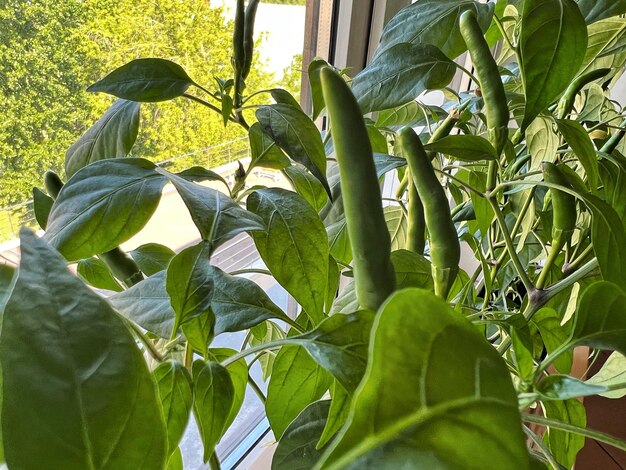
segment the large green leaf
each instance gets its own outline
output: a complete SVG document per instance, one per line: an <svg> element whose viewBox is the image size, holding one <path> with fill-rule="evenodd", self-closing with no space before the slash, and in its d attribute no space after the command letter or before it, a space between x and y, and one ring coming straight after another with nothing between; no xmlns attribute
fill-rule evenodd
<svg viewBox="0 0 626 470"><path fill-rule="evenodd" d="M352 80L352 91L357 99L361 108L364 113L382 110L405 104L415 99L425 90L443 88L449 84L457 70L455 64L436 47L428 44L419 44L399 43L386 50L379 55L361 72Z"/></svg>
<svg viewBox="0 0 626 470"><path fill-rule="evenodd" d="M384 208L384 216L390 236L391 242L391 249L395 251L396 250L403 249L406 245L408 222L406 214L403 208L399 206L388 206Z"/></svg>
<svg viewBox="0 0 626 470"><path fill-rule="evenodd" d="M87 91L108 93L123 99L141 102L155 102L169 100L183 95L189 87L194 83L181 66L168 60L156 58L146 58L144 59L136 59L118 68L97 82L88 87Z"/></svg>
<svg viewBox="0 0 626 470"><path fill-rule="evenodd" d="M551 118L542 115L535 118L526 130L526 139L531 158L531 162L529 171L540 171L542 162L546 161L553 162L560 143L560 138L553 129L554 122Z"/></svg>
<svg viewBox="0 0 626 470"><path fill-rule="evenodd" d="M77 273L83 280L92 286L99 289L104 289L119 292L123 289L113 276L105 263L98 258L91 258L80 260L76 267Z"/></svg>
<svg viewBox="0 0 626 470"><path fill-rule="evenodd" d="M572 468L578 453L583 447L585 443L585 437L577 434L549 428L544 438L549 444L550 449L557 461L565 468ZM542 402L546 417L568 424L582 427L586 427L586 418L584 405L576 399L571 399L563 401L548 401Z"/></svg>
<svg viewBox="0 0 626 470"><path fill-rule="evenodd" d="M312 359L305 349L294 345L282 347L276 358L273 366L272 375L268 387L265 408L268 419L275 437L279 440L288 426L308 404L321 398L331 385L332 377Z"/></svg>
<svg viewBox="0 0 626 470"><path fill-rule="evenodd" d="M578 5L584 17L587 24L593 23L603 19L621 15L626 13L626 0L578 0Z"/></svg>
<svg viewBox="0 0 626 470"><path fill-rule="evenodd" d="M598 180L598 166L597 155L593 144L585 128L579 122L565 119L557 120L557 125L559 130L573 151L585 170L591 190L595 192L597 188Z"/></svg>
<svg viewBox="0 0 626 470"><path fill-rule="evenodd" d="M455 160L471 162L486 160L494 160L496 157L496 151L488 140L479 136L469 135L453 135L448 136L426 145L425 149L431 151L439 152L451 157Z"/></svg>
<svg viewBox="0 0 626 470"><path fill-rule="evenodd" d="M262 106L256 111L256 116L263 129L292 159L306 167L322 184L329 195L331 194L326 177L326 156L319 131L311 119L300 109L284 104L277 104L269 106Z"/></svg>
<svg viewBox="0 0 626 470"><path fill-rule="evenodd" d="M127 159L113 159L98 161L78 171L62 188L49 216L45 238L48 242L70 261L86 258L109 251L129 239L145 226L156 209L161 197L161 192L168 179L156 172L156 166L151 162L143 159L129 158Z"/></svg>
<svg viewBox="0 0 626 470"><path fill-rule="evenodd" d="M187 426L193 403L193 399L192 380L186 368L178 362L174 361L166 361L158 365L152 373L157 385L157 389L160 400L167 431L168 449L168 456L172 454L177 448Z"/></svg>
<svg viewBox="0 0 626 470"><path fill-rule="evenodd" d="M619 218L626 224L626 157L616 152L612 155L599 161L600 176L604 187L604 195L606 200L615 211Z"/></svg>
<svg viewBox="0 0 626 470"><path fill-rule="evenodd" d="M343 426L348 418L351 400L351 396L336 380L330 391L332 399L325 426L316 447L321 448L331 440Z"/></svg>
<svg viewBox="0 0 626 470"><path fill-rule="evenodd" d="M531 320L531 324L537 328L540 334L548 354L551 354L563 345L567 343L569 337L569 333L561 324L561 318L554 309L545 307L536 312ZM567 352L554 361L554 365L559 372L564 373L569 373L571 369L573 358L572 352Z"/></svg>
<svg viewBox="0 0 626 470"><path fill-rule="evenodd" d="M243 358L229 364L226 369L230 375L233 385L233 403L227 421L226 419L225 429L228 429L238 414L243 404L245 398L248 381L248 366L245 359ZM214 361L219 362L223 361L239 352L228 348L210 348L209 355Z"/></svg>
<svg viewBox="0 0 626 470"><path fill-rule="evenodd" d="M84 166L99 160L112 158L127 157L134 144L138 134L140 111L140 103L126 100L117 100L92 127L87 130L67 151L65 157L65 167L66 175L70 177Z"/></svg>
<svg viewBox="0 0 626 470"><path fill-rule="evenodd" d="M174 330L185 323L197 317L214 317L211 308L211 302L214 285L211 266L209 260L209 246L205 241L200 244L187 248L173 258L167 270L166 289L169 295L171 304L175 314Z"/></svg>
<svg viewBox="0 0 626 470"><path fill-rule="evenodd" d="M577 306L574 318L570 344L574 345L586 345L596 348L614 350L626 355L626 294L617 286L609 282L599 281L588 287L583 293Z"/></svg>
<svg viewBox="0 0 626 470"><path fill-rule="evenodd" d="M212 251L221 243L243 232L250 231L263 231L265 227L261 219L256 215L242 208L229 197L214 189L191 182L167 172L164 172L175 187L188 209L194 222L200 233L203 240L210 242Z"/></svg>
<svg viewBox="0 0 626 470"><path fill-rule="evenodd" d="M525 0L523 5L519 47L521 58L522 77L526 98L526 107L521 127L524 131L534 119L567 88L578 72L586 53L587 45L587 29L583 18L574 0Z"/></svg>
<svg viewBox="0 0 626 470"><path fill-rule="evenodd" d="M267 232L254 232L253 237L257 248L263 260L276 279L298 302L314 323L319 323L324 317L323 313L328 271L328 261L329 251L327 235L321 220L313 208L300 196L293 192L278 188L258 190L249 195L247 202L248 209L262 218L267 227Z"/></svg>
<svg viewBox="0 0 626 470"><path fill-rule="evenodd" d="M225 332L239 331L250 328L266 320L274 318L283 320L288 319L283 311L273 303L262 288L251 280L242 277L232 276L213 266L210 266L210 274L213 280L213 289L211 301L211 308L215 316L215 335Z"/></svg>
<svg viewBox="0 0 626 470"><path fill-rule="evenodd" d="M34 187L33 190L33 211L37 222L44 231L47 227L47 223L50 212L54 203L54 199L53 199L38 188Z"/></svg>
<svg viewBox="0 0 626 470"><path fill-rule="evenodd" d="M306 407L287 428L279 442L272 460L272 470L310 470L322 454L324 449L317 449L316 445L324 429L330 406L330 400L324 400L315 402Z"/></svg>
<svg viewBox="0 0 626 470"><path fill-rule="evenodd" d="M476 13L480 26L485 32L489 27L494 10L493 4L480 4L471 0L418 0L403 9L394 16L386 26L383 32L377 54L398 43L431 44L438 47L449 57L454 59L467 49L466 45L460 33L459 18L464 11L472 10Z"/></svg>
<svg viewBox="0 0 626 470"><path fill-rule="evenodd" d="M214 362L205 362L197 359L193 364L192 371L195 396L194 401L194 412L204 447L204 462L208 461L214 451L215 447L227 429L227 424L234 399L234 386L229 372L219 364Z"/></svg>
<svg viewBox="0 0 626 470"><path fill-rule="evenodd" d="M249 139L251 155L250 169L258 166L276 169L281 169L290 165L289 159L272 139L269 135L264 132L260 124L256 122L249 128Z"/></svg>
<svg viewBox="0 0 626 470"><path fill-rule="evenodd" d="M128 253L137 264L142 272L148 276L150 276L166 269L171 259L175 256L175 252L168 247L155 243L148 243L138 247Z"/></svg>
<svg viewBox="0 0 626 470"><path fill-rule="evenodd" d="M170 338L174 322L175 314L172 308L166 288L166 272L162 271L145 279L126 290L107 298L114 309L127 318L131 320L150 332L166 339Z"/></svg>
<svg viewBox="0 0 626 470"><path fill-rule="evenodd" d="M21 232L21 264L14 290L5 308L0 346L0 358L3 368L3 394L2 423L5 457L10 468L57 469L77 469L162 468L165 462L166 436L154 385L141 353L124 325L107 303L66 270L65 260L29 231L24 228Z"/></svg>
<svg viewBox="0 0 626 470"><path fill-rule="evenodd" d="M381 308L375 321L367 371L362 383L354 396L348 421L316 469L360 468L394 469L403 468L420 469L443 468L483 469L527 468L528 459L515 393L508 370L502 359L469 322L430 292L417 289L408 289L394 293Z"/></svg>
<svg viewBox="0 0 626 470"><path fill-rule="evenodd" d="M617 390L613 390L600 393L604 397L616 399L621 398L626 395L626 387L622 387L626 382L626 357L622 354L618 352L613 352L608 358L601 368L596 374L586 381L587 384L603 386L608 388L614 386L622 386Z"/></svg>
<svg viewBox="0 0 626 470"><path fill-rule="evenodd" d="M331 373L345 389L351 393L355 390L362 378L367 362L367 353L370 336L370 332L374 319L374 313L369 311L359 311L351 314L337 314L326 319L310 332L291 338L294 342L302 345L315 360L319 364Z"/></svg>

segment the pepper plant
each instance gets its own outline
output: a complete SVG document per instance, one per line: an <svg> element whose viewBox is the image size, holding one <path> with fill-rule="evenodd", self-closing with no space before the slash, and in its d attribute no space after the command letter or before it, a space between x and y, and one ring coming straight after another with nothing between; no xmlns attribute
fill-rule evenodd
<svg viewBox="0 0 626 470"><path fill-rule="evenodd" d="M119 97L101 119L67 151L65 178L47 172L44 190L34 189L36 217L46 233L41 238L22 230L20 269L0 271L3 458L11 469L183 468L178 444L193 412L211 469L221 467L214 448L238 414L248 382L258 391L277 443L273 469L414 468L572 468L586 437L626 450L626 442L587 427L582 397L599 394L619 395L626 387L626 198L625 111L610 95L626 63L626 2L611 0L524 0L481 3L470 0L418 0L400 11L387 25L372 63L350 81L319 58L308 65L313 107L308 115L286 90L249 90L244 86L252 59L254 17L259 1L238 0L233 38L233 74L199 85L177 64L153 57L130 61L87 89ZM136 136L141 103L188 98L221 114L225 125L241 125L249 134L251 160L238 168L232 185L209 169L194 167L175 174L137 156L127 158ZM156 242L126 253L120 247L151 220L166 184L173 184L197 227L199 242L177 253ZM244 271L226 273L211 262L218 246L244 231L251 236L267 271L302 307L297 319L287 316ZM615 352L595 376L571 375L573 349L588 346L592 362L600 349ZM294 190L245 185L255 167L281 169ZM248 332L241 351L213 347L214 337L239 330ZM268 380L266 396L248 375L249 366L259 359ZM448 88L456 73L469 75L472 90L460 93ZM421 94L442 89L445 99L441 107L421 103ZM398 187L396 198L381 198L382 179ZM320 134L313 121L325 113L330 128ZM469 49L473 70L457 65ZM252 104L251 98L270 96L274 104ZM221 192L201 184L218 180ZM75 263L78 277L66 269Z"/></svg>

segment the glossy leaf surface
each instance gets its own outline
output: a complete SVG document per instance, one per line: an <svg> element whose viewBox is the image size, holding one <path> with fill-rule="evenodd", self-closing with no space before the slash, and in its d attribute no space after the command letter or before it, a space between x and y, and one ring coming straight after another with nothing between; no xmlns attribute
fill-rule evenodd
<svg viewBox="0 0 626 470"><path fill-rule="evenodd" d="M75 469L161 468L165 462L166 440L164 427L154 385L140 351L126 328L107 303L66 270L64 260L31 232L23 228L21 235L21 267L13 293L5 309L0 347L0 357L3 367L3 396L2 423L5 455L10 468Z"/></svg>
<svg viewBox="0 0 626 470"><path fill-rule="evenodd" d="M348 422L330 448L318 468L378 468L382 469L413 468L454 468L481 469L522 468L527 466L527 452L521 429L516 397L507 368L499 355L477 332L473 326L428 291L408 289L395 293L380 309L374 327L368 367L365 377L354 398Z"/></svg>
<svg viewBox="0 0 626 470"><path fill-rule="evenodd" d="M156 209L161 197L161 192L167 180L155 171L156 167L153 163L143 159L129 158L121 159L102 160L80 170L64 185L52 208L44 238L70 261L86 258L111 250L132 237L147 223Z"/></svg>
<svg viewBox="0 0 626 470"><path fill-rule="evenodd" d="M65 157L65 168L66 174L69 178L80 169L98 160L124 157L128 155L134 144L138 134L140 111L140 104L134 101L116 100L96 123L83 134L67 151Z"/></svg>

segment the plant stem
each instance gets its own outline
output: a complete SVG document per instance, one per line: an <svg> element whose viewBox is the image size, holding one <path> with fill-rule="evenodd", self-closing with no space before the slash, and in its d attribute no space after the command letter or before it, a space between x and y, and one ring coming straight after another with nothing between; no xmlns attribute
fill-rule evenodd
<svg viewBox="0 0 626 470"><path fill-rule="evenodd" d="M551 465L554 470L563 470L563 467L557 462L552 454L539 437L532 431L528 427L524 425L523 428L525 433L534 443L539 449L545 458L547 462Z"/></svg>
<svg viewBox="0 0 626 470"><path fill-rule="evenodd" d="M548 288L543 291L542 296L545 300L544 303L551 299L559 293L582 279L595 270L598 266L598 262L597 258L593 258L580 268L569 276Z"/></svg>
<svg viewBox="0 0 626 470"><path fill-rule="evenodd" d="M455 63L456 67L463 72L468 75L473 82L477 84L479 84L478 78L469 71L469 70L457 63Z"/></svg>
<svg viewBox="0 0 626 470"><path fill-rule="evenodd" d="M159 352L149 338L147 338L141 328L133 322L126 318L118 314L118 316L127 326L141 342L145 346L147 351L153 358L159 362L163 362L164 360L163 356Z"/></svg>
<svg viewBox="0 0 626 470"><path fill-rule="evenodd" d="M507 249L518 274L527 292L531 294L536 290L535 287L530 280L520 260L509 232L502 212L495 197L491 196L487 198L494 212L497 221L503 234Z"/></svg>
<svg viewBox="0 0 626 470"><path fill-rule="evenodd" d="M568 273L577 268L584 260L589 254L593 252L593 244L589 244L577 258L563 267L563 271Z"/></svg>
<svg viewBox="0 0 626 470"><path fill-rule="evenodd" d="M522 417L523 421L541 425L576 434L601 442L608 444L623 451L626 451L626 441L620 439L602 432L565 423L547 418L526 413L522 413Z"/></svg>
<svg viewBox="0 0 626 470"><path fill-rule="evenodd" d="M218 112L221 116L222 112L219 108L212 104L202 99L192 95L185 93L182 96L193 101L203 105L214 111ZM232 121L233 122L237 122L230 118L228 119Z"/></svg>
<svg viewBox="0 0 626 470"><path fill-rule="evenodd" d="M258 385L251 376L252 375L248 374L248 382L251 387L256 394L264 406L266 402L266 398L263 392Z"/></svg>
<svg viewBox="0 0 626 470"><path fill-rule="evenodd" d="M190 369L192 365L193 361L193 348L189 342L187 342L185 349L185 353L184 364L187 369Z"/></svg>
<svg viewBox="0 0 626 470"><path fill-rule="evenodd" d="M277 340L252 347L248 349L242 351L228 358L221 363L222 366L225 367L241 359L258 352L267 350L276 349L286 345L297 344L290 338L286 338Z"/></svg>
<svg viewBox="0 0 626 470"><path fill-rule="evenodd" d="M270 276L272 276L272 274L269 270L257 268L251 268L247 269L242 269L233 271L229 273L231 275L236 276L234 275L247 274L262 274Z"/></svg>
<svg viewBox="0 0 626 470"><path fill-rule="evenodd" d="M209 465L211 470L221 470L221 465L217 456L216 452L214 451L211 456L209 461Z"/></svg>
<svg viewBox="0 0 626 470"><path fill-rule="evenodd" d="M493 16L494 20L504 39L504 40L512 51L516 51L516 48L514 47L503 26L500 19L495 15Z"/></svg>
<svg viewBox="0 0 626 470"><path fill-rule="evenodd" d="M558 257L561 251L560 249L554 249L557 247L552 246L550 250L549 255L536 282L536 289L543 289L551 268L554 263Z"/></svg>

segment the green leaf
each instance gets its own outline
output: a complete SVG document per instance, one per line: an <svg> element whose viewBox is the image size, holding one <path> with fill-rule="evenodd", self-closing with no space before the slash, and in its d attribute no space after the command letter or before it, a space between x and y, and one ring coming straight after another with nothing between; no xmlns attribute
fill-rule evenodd
<svg viewBox="0 0 626 470"><path fill-rule="evenodd" d="M526 97L526 105L521 129L525 130L532 121L567 88L577 74L585 56L587 48L587 29L583 18L574 0L525 0L523 5L519 48L521 57L522 78Z"/></svg>
<svg viewBox="0 0 626 470"><path fill-rule="evenodd" d="M626 13L626 0L578 0L578 5L584 17L587 24L593 23L603 19L621 15Z"/></svg>
<svg viewBox="0 0 626 470"><path fill-rule="evenodd" d="M542 115L533 120L526 130L526 137L528 148L532 158L529 171L541 171L541 162L546 161L553 162L555 158L560 142L559 136L554 132L553 127L554 122L551 118Z"/></svg>
<svg viewBox="0 0 626 470"><path fill-rule="evenodd" d="M155 243L149 243L140 246L128 253L137 264L142 272L148 276L151 276L166 269L171 259L175 256L175 252L168 247Z"/></svg>
<svg viewBox="0 0 626 470"><path fill-rule="evenodd" d="M230 95L223 93L221 97L221 112L223 120L224 126L227 126L231 113L233 109L233 105L234 105L232 97Z"/></svg>
<svg viewBox="0 0 626 470"><path fill-rule="evenodd" d="M249 139L251 155L250 169L258 166L275 169L281 169L289 166L290 162L288 158L270 136L264 132L260 124L256 122L249 128Z"/></svg>
<svg viewBox="0 0 626 470"><path fill-rule="evenodd" d="M325 297L325 312L329 311L336 297L338 292L341 274L339 268L338 264L335 259L331 256L329 256L328 275L328 280Z"/></svg>
<svg viewBox="0 0 626 470"><path fill-rule="evenodd" d="M14 268L6 264L0 263L0 330L1 332L2 318L2 312L6 302L12 290L12 285L13 279L15 272Z"/></svg>
<svg viewBox="0 0 626 470"><path fill-rule="evenodd" d="M331 193L326 178L326 156L320 134L314 123L302 110L283 104L278 104L269 106L262 106L256 111L256 116L264 131L295 161L305 166L321 183L330 197Z"/></svg>
<svg viewBox="0 0 626 470"><path fill-rule="evenodd" d="M614 284L604 281L600 281L591 285L583 292L576 309L573 322L573 329L570 339L570 345L586 345L596 348L603 349L616 350L626 355L626 294Z"/></svg>
<svg viewBox="0 0 626 470"><path fill-rule="evenodd" d="M325 106L324 100L321 87L320 74L321 69L329 65L325 60L318 58L311 60L308 69L308 76L311 94L312 106L313 106L312 117L314 120L318 118Z"/></svg>
<svg viewBox="0 0 626 470"><path fill-rule="evenodd" d="M267 232L253 232L253 238L261 257L276 279L296 300L315 324L319 323L324 317L323 313L328 271L328 261L329 251L327 235L321 220L313 208L298 194L279 188L257 190L250 195L247 200L248 209L262 218L267 227Z"/></svg>
<svg viewBox="0 0 626 470"><path fill-rule="evenodd" d="M393 294L381 308L375 320L367 372L354 397L348 421L316 468L325 469L354 468L396 469L401 468L479 468L483 469L526 468L528 458L517 405L517 399L507 367L499 355L471 324L430 292L417 289L406 289Z"/></svg>
<svg viewBox="0 0 626 470"><path fill-rule="evenodd" d="M226 180L221 176L215 172L199 166L193 166L174 174L188 181L194 182L213 181L219 181L224 184L227 190L230 191L230 188Z"/></svg>
<svg viewBox="0 0 626 470"><path fill-rule="evenodd" d="M335 381L331 388L330 394L332 399L325 426L317 444L316 448L321 449L332 439L343 426L348 418L351 401L350 396L344 388Z"/></svg>
<svg viewBox="0 0 626 470"><path fill-rule="evenodd" d="M418 0L398 12L389 22L383 32L377 54L398 43L431 44L438 47L449 57L453 59L468 49L460 33L459 18L464 11L474 10L483 31L488 30L494 11L493 4L479 4L470 0Z"/></svg>
<svg viewBox="0 0 626 470"><path fill-rule="evenodd" d="M226 369L230 375L233 385L233 402L229 416L226 422L225 429L228 429L235 419L239 412L244 401L248 382L248 365L243 357L227 366ZM210 348L209 355L215 361L223 361L239 352L228 348Z"/></svg>
<svg viewBox="0 0 626 470"><path fill-rule="evenodd" d="M330 400L324 400L315 402L306 407L287 428L279 442L272 460L272 470L310 470L322 454L324 449L317 449L316 445L324 429L330 406Z"/></svg>
<svg viewBox="0 0 626 470"><path fill-rule="evenodd" d="M323 208L328 201L328 196L322 184L306 170L297 166L293 165L283 169L284 174L289 180L294 190L299 194L318 212Z"/></svg>
<svg viewBox="0 0 626 470"><path fill-rule="evenodd" d="M626 233L622 222L616 212L605 202L591 195L586 195L584 200L592 213L591 237L592 239L594 252L597 258L601 273L604 280L612 282L622 287L626 287Z"/></svg>
<svg viewBox="0 0 626 470"><path fill-rule="evenodd" d="M63 187L51 210L44 239L60 252L70 262L109 251L129 239L145 226L157 208L167 179L155 171L156 167L153 163L143 159L128 158L98 161L78 171Z"/></svg>
<svg viewBox="0 0 626 470"><path fill-rule="evenodd" d="M575 398L587 396L597 395L608 390L605 386L601 386L589 384L572 377L565 375L550 375L542 380L535 388L543 400L566 400L571 398Z"/></svg>
<svg viewBox="0 0 626 470"><path fill-rule="evenodd" d="M97 258L91 258L80 260L77 265L77 274L87 283L96 288L109 290L119 292L123 290L119 283L115 279L104 262Z"/></svg>
<svg viewBox="0 0 626 470"><path fill-rule="evenodd" d="M564 119L562 120L556 120L558 128L568 144L572 149L585 170L591 190L595 193L598 183L598 164L596 152L593 144L586 130L580 123L570 120Z"/></svg>
<svg viewBox="0 0 626 470"><path fill-rule="evenodd" d="M548 428L547 433L544 439L549 445L550 450L558 462L566 468L572 468L577 454L583 448L585 441L585 437L577 434ZM546 417L577 426L586 427L586 418L584 405L576 399L570 399L565 401L548 401L542 402Z"/></svg>
<svg viewBox="0 0 626 470"><path fill-rule="evenodd" d="M396 250L402 249L406 246L407 230L407 218L404 210L399 206L388 206L384 208L384 217L390 234L391 242L391 249L395 251Z"/></svg>
<svg viewBox="0 0 626 470"><path fill-rule="evenodd" d="M147 58L143 59L136 59L118 68L86 89L90 92L104 92L123 99L141 102L156 102L169 100L183 95L189 87L194 83L181 66L168 60L155 58Z"/></svg>
<svg viewBox="0 0 626 470"><path fill-rule="evenodd" d="M161 468L165 462L166 436L154 385L141 353L129 332L107 303L66 270L65 261L30 231L21 229L21 265L13 292L5 308L0 346L0 358L3 368L2 428L6 461L10 468L64 469L108 468Z"/></svg>
<svg viewBox="0 0 626 470"><path fill-rule="evenodd" d="M226 425L228 421L234 398L234 386L229 372L219 364L214 362L205 362L197 359L193 364L192 371L195 396L194 403L194 412L204 447L204 461L207 462L213 453L217 444L227 429Z"/></svg>
<svg viewBox="0 0 626 470"><path fill-rule="evenodd" d="M469 162L473 162L485 160L494 160L497 156L495 150L489 141L479 136L469 135L454 135L445 137L425 146L426 150L438 152L451 157L454 160Z"/></svg>
<svg viewBox="0 0 626 470"><path fill-rule="evenodd" d="M380 111L377 115L376 124L379 127L388 127L394 129L398 129L404 126L413 126L424 120L426 116L423 108L417 101L413 100L405 104L397 107Z"/></svg>
<svg viewBox="0 0 626 470"><path fill-rule="evenodd" d="M170 298L166 289L166 272L162 271L145 279L124 291L107 298L116 311L148 331L165 339L169 339L173 328L175 315L170 302Z"/></svg>
<svg viewBox="0 0 626 470"><path fill-rule="evenodd" d="M43 192L38 188L34 187L33 190L33 211L37 222L41 228L45 230L47 225L48 218L54 202L52 198Z"/></svg>
<svg viewBox="0 0 626 470"><path fill-rule="evenodd" d="M592 377L585 382L588 384L607 387L619 386L618 390L607 391L599 394L604 397L615 399L621 398L626 395L626 357L622 354L618 352L613 352L608 358L599 371Z"/></svg>
<svg viewBox="0 0 626 470"><path fill-rule="evenodd" d="M416 253L402 249L391 252L391 261L394 267L396 278L396 285L398 289L413 287L422 288L428 290L433 290L432 270L431 263L424 257Z"/></svg>
<svg viewBox="0 0 626 470"><path fill-rule="evenodd" d="M193 403L193 399L192 380L186 368L178 362L174 361L166 361L158 365L152 372L154 379L156 383L167 431L168 450L167 455L170 456L177 448L187 426Z"/></svg>
<svg viewBox="0 0 626 470"><path fill-rule="evenodd" d="M200 354L205 355L208 347L214 336L213 331L215 320L215 318L211 311L207 314L198 316L191 319L182 325L181 328L189 344L194 350Z"/></svg>
<svg viewBox="0 0 626 470"><path fill-rule="evenodd" d="M277 355L268 387L267 396L265 407L268 419L275 437L279 440L287 427L306 406L322 397L331 384L331 376L312 359L304 348L297 346L284 346Z"/></svg>
<svg viewBox="0 0 626 470"><path fill-rule="evenodd" d="M382 52L364 70L354 77L352 84L352 91L364 113L382 110L402 105L415 99L425 90L440 89L448 85L456 71L456 65L436 47L428 44L417 44L399 43Z"/></svg>
<svg viewBox="0 0 626 470"><path fill-rule="evenodd" d="M289 319L285 313L276 305L270 299L262 288L251 280L242 277L232 276L213 266L209 266L210 274L213 280L213 289L211 301L211 309L215 316L215 336L224 332L239 331L250 328L268 319L276 318L284 321Z"/></svg>
<svg viewBox="0 0 626 470"><path fill-rule="evenodd" d="M126 100L117 100L111 106L94 125L87 130L67 151L65 157L65 168L66 174L69 178L80 169L98 160L125 157L129 154L137 138L140 114L140 103Z"/></svg>
<svg viewBox="0 0 626 470"><path fill-rule="evenodd" d="M270 94L274 100L277 104L284 104L301 110L302 109L299 103L293 96L293 95L286 90L278 88L273 88L275 89L270 90Z"/></svg>
<svg viewBox="0 0 626 470"><path fill-rule="evenodd" d="M626 223L626 190L626 158L616 152L614 154L599 161L599 167L601 179L604 187L604 193L606 201L608 202L622 221Z"/></svg>
<svg viewBox="0 0 626 470"><path fill-rule="evenodd" d="M624 66L625 54L603 56L607 53L623 38L626 31L626 19L622 18L608 18L592 24L588 26L588 46L583 64L579 73L581 75L602 68L613 68L615 71ZM616 72L613 72L604 78L607 80Z"/></svg>
<svg viewBox="0 0 626 470"><path fill-rule="evenodd" d="M174 330L195 317L206 316L210 317L214 316L211 310L211 303L214 286L214 282L212 274L212 267L209 262L209 247L204 241L200 244L187 248L173 258L167 270L166 287L175 316Z"/></svg>
<svg viewBox="0 0 626 470"><path fill-rule="evenodd" d="M182 455L180 450L181 449L177 447L172 454L169 459L167 465L166 470L184 470L183 463Z"/></svg>
<svg viewBox="0 0 626 470"><path fill-rule="evenodd" d="M334 315L326 319L310 332L290 338L295 342L303 346L315 361L331 373L348 392L352 393L361 380L366 366L370 332L374 318L374 313L369 311L360 311L355 313L343 315Z"/></svg>
<svg viewBox="0 0 626 470"><path fill-rule="evenodd" d="M259 217L242 208L229 197L214 189L187 181L170 173L164 172L175 187L188 209L194 222L200 233L203 240L210 242L212 250L225 241L241 233L249 231L265 231L265 226Z"/></svg>
<svg viewBox="0 0 626 470"><path fill-rule="evenodd" d="M336 314L343 313L341 314L353 313L359 310L359 303L356 297L355 285L352 279L340 292L338 296L335 300L331 309L331 314Z"/></svg>
<svg viewBox="0 0 626 470"><path fill-rule="evenodd" d="M536 312L530 322L538 329L548 354L552 354L562 346L567 343L570 335L568 331L561 325L561 318L554 309L545 307ZM572 367L573 355L571 351L558 357L553 363L557 370L562 373L569 373Z"/></svg>

